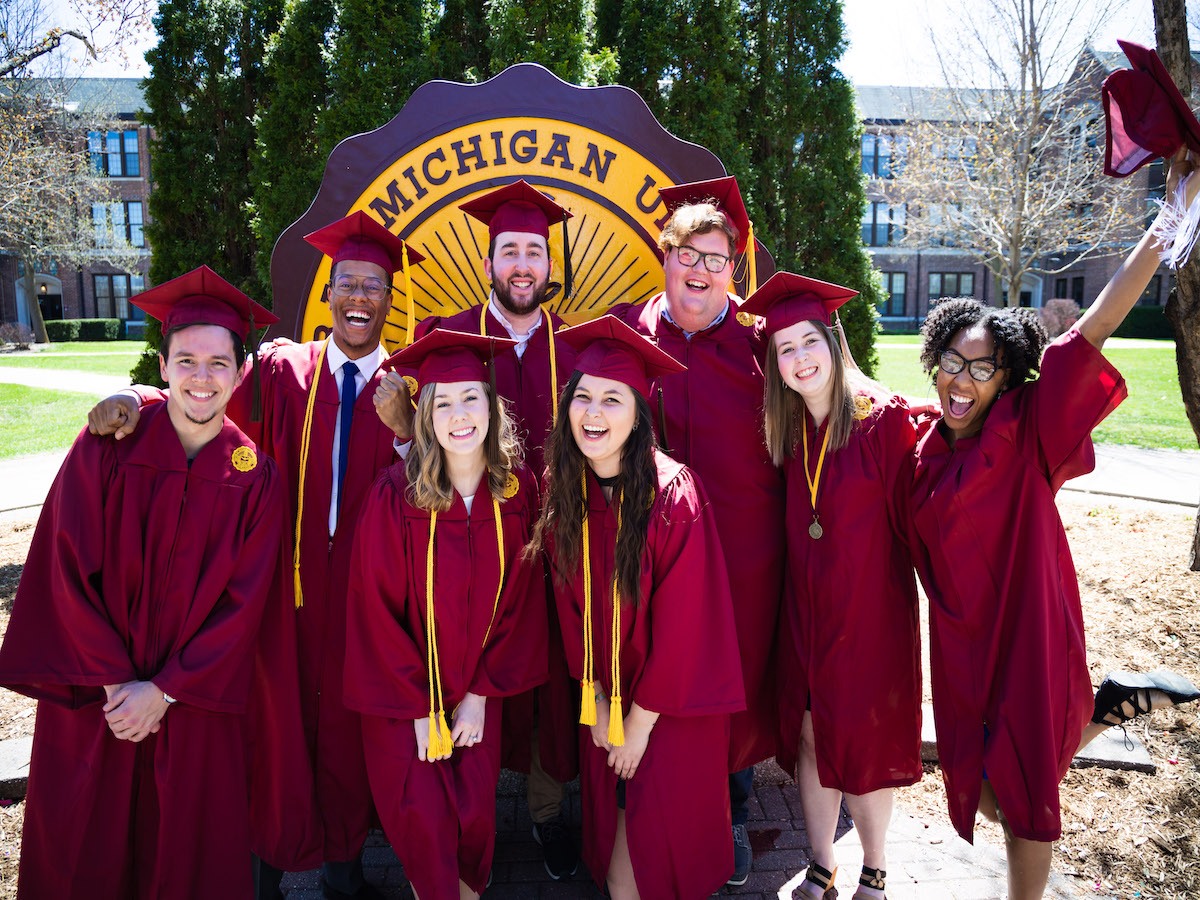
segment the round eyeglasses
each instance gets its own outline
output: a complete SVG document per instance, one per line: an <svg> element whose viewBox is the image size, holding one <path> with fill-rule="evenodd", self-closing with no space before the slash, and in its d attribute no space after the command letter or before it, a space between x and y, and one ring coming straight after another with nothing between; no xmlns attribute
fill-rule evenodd
<svg viewBox="0 0 1200 900"><path fill-rule="evenodd" d="M677 258L681 264L689 268L695 267L698 262L703 259L705 268L711 273L721 273L730 262L730 257L716 253L704 253L688 245L684 245L676 248Z"/></svg>
<svg viewBox="0 0 1200 900"><path fill-rule="evenodd" d="M938 363L939 369L950 375L956 375L966 367L971 378L975 381L985 383L991 380L998 371L1006 367L999 364L994 357L985 357L968 360L955 350L947 348L939 354Z"/></svg>

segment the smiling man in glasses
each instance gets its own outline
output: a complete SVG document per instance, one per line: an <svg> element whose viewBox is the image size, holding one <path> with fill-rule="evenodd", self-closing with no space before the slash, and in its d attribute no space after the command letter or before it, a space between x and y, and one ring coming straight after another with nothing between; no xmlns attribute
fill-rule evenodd
<svg viewBox="0 0 1200 900"><path fill-rule="evenodd" d="M662 188L660 194L672 214L658 241L664 256L665 291L642 304L610 310L684 365L688 371L660 377L648 398L657 414L660 436L670 454L700 475L714 509L731 588L748 710L732 717L728 756L733 848L731 885L745 884L751 868L751 852L746 825L754 764L774 755L774 682L772 646L782 591L784 566L783 487L780 472L771 462L761 432L764 344L752 318L747 325L738 314L739 299L729 293L736 265L753 251L749 220L734 177ZM722 852L722 848L692 848L695 853ZM667 809L663 826L669 828L671 812Z"/></svg>

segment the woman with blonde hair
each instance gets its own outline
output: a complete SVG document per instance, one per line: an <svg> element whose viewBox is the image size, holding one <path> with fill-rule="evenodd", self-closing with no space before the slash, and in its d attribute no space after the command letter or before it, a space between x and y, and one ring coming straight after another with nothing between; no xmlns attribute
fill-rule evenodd
<svg viewBox="0 0 1200 900"><path fill-rule="evenodd" d="M843 797L859 832L864 858L855 900L878 900L885 895L885 837L892 811L892 789L920 779L920 662L916 585L905 537L915 432L906 406L846 364L830 321L835 310L858 293L844 287L780 271L747 300L741 311L763 316L767 342L764 407L764 433L773 461L785 469L789 590L784 602L777 646L780 693L780 763L795 774L814 856L797 896L822 899L837 877L833 843Z"/></svg>
<svg viewBox="0 0 1200 900"><path fill-rule="evenodd" d="M495 841L495 791L499 775L501 698L531 689L545 679L547 627L541 568L524 562L521 551L530 538L538 510L537 484L523 466L512 420L488 382L489 359L515 342L436 330L390 358L393 365L416 368L419 391L408 456L380 474L362 508L348 601L347 656L344 685L346 705L363 714L363 742L374 800L385 831L420 900L454 900L477 897L488 881Z"/></svg>
<svg viewBox="0 0 1200 900"><path fill-rule="evenodd" d="M683 370L680 364L614 317L606 316L558 335L579 352L547 448L546 499L529 552L546 549L555 578L556 602L568 665L582 692L580 753L583 812L583 856L594 879L615 898L704 898L723 885L734 868L727 774L730 714L745 708L744 692L723 554L705 492L692 472L657 450L647 395L652 377Z"/></svg>

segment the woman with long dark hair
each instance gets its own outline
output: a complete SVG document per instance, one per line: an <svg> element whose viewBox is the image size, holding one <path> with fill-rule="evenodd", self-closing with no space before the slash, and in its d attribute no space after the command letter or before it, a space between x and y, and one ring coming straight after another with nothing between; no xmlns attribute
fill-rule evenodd
<svg viewBox="0 0 1200 900"><path fill-rule="evenodd" d="M761 316L767 341L763 429L773 461L785 470L789 591L783 606L777 646L779 699L780 764L795 775L814 857L797 896L820 900L836 879L834 840L843 798L859 833L864 859L855 900L881 900L886 885L885 840L891 815L893 788L913 784L921 777L920 744L921 683L916 585L906 539L915 431L906 405L845 363L830 316L857 292L834 284L779 271L742 305L742 311Z"/></svg>
<svg viewBox="0 0 1200 900"><path fill-rule="evenodd" d="M734 868L727 775L730 714L745 707L731 601L720 544L706 496L692 472L657 450L646 393L651 378L683 367L614 317L607 316L558 334L579 353L547 446L545 502L528 552L546 549L555 578L556 601L569 668L581 687L581 764L584 858L596 881L615 898L699 898L720 888Z"/></svg>
<svg viewBox="0 0 1200 900"><path fill-rule="evenodd" d="M939 753L953 825L970 841L977 811L1002 823L1006 839L1010 899L1041 898L1048 880L1052 848L1061 831L1058 785L1077 750L1104 729L1142 712L1197 698L1196 688L1175 674L1110 675L1093 696L1085 653L1083 616L1075 571L1054 496L1064 482L1094 468L1091 432L1127 395L1124 379L1099 351L1137 301L1159 264L1158 239L1152 226L1079 321L1053 344L1031 310L988 308L971 299L944 300L926 318L921 360L935 382L943 415L918 444L914 487L915 559L930 600L930 659ZM1177 156L1168 175L1169 198L1192 163ZM1189 202L1197 193L1195 173L1184 182Z"/></svg>
<svg viewBox="0 0 1200 900"><path fill-rule="evenodd" d="M408 457L380 473L363 506L348 599L345 704L363 714L363 742L374 801L385 830L420 900L454 900L477 897L488 881L495 841L495 791L499 775L501 698L530 689L546 679L547 629L542 569L526 562L521 551L531 536L538 509L537 483L523 466L512 420L489 383L487 371L491 356L515 342L436 330L392 357L393 365L416 368L419 391Z"/></svg>

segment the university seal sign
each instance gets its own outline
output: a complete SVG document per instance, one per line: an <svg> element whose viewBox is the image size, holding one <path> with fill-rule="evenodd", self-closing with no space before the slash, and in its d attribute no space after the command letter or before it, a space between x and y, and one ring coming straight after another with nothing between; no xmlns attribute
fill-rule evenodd
<svg viewBox="0 0 1200 900"><path fill-rule="evenodd" d="M559 290L550 306L571 323L593 318L615 303L644 301L662 289L662 268L656 240L668 214L657 190L663 186L724 176L724 166L711 152L665 132L636 92L620 86L583 88L567 84L539 65L521 63L480 85L432 81L418 88L395 118L375 131L346 139L332 151L318 195L307 212L281 235L272 255L274 309L281 319L280 329L299 341L326 337L331 321L322 293L329 276L329 260L302 240L305 234L361 209L426 257L411 269L413 322L431 314L450 315L483 302L489 295L481 264L488 245L487 228L457 207L464 201L523 178L573 213L567 224L571 276L569 293ZM401 277L382 340L391 352L409 340L410 305ZM552 282L565 283L563 228L551 228ZM760 284L773 270L770 255L759 245L756 259ZM746 265L739 260L734 289L743 293Z"/></svg>

